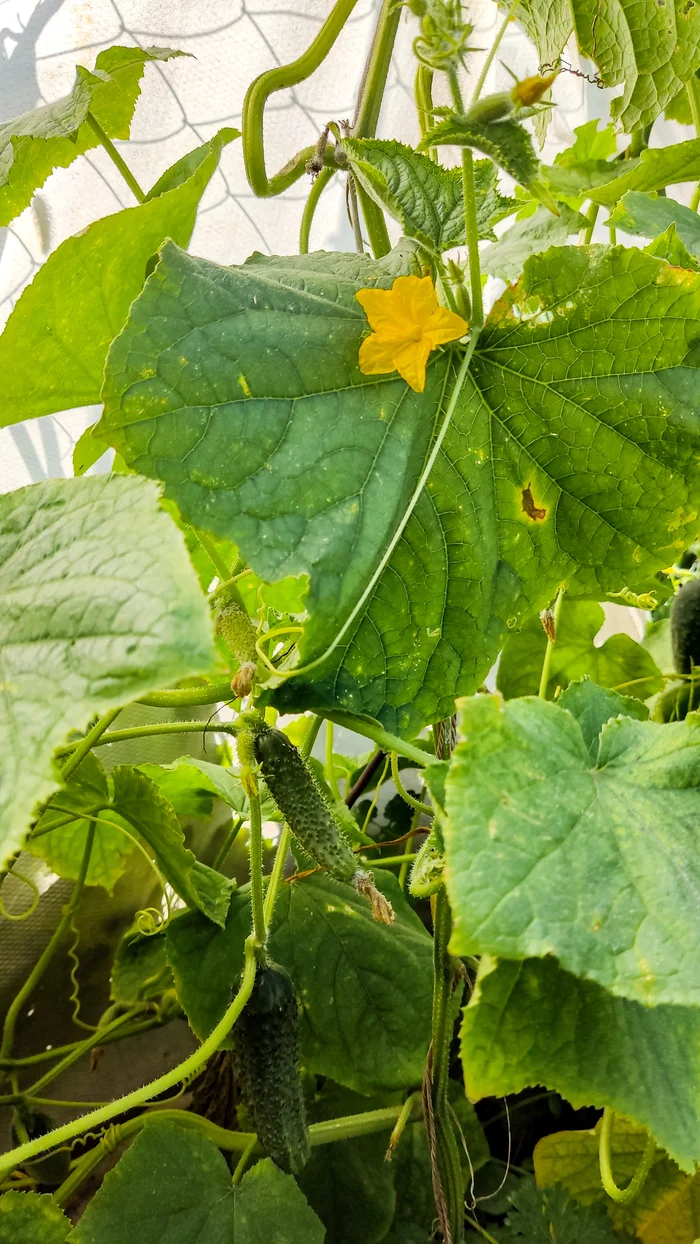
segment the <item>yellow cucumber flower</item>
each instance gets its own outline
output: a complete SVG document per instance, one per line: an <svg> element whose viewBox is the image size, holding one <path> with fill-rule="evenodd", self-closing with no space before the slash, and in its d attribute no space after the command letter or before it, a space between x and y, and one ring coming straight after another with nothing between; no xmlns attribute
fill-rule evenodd
<svg viewBox="0 0 700 1244"><path fill-rule="evenodd" d="M439 305L431 277L404 276L396 278L391 289L362 289L355 295L366 313L373 332L361 345L358 359L361 372L366 375L389 373L396 370L414 391L422 392L425 386L426 368L429 355L438 346L458 339L466 333L469 325L461 316Z"/></svg>

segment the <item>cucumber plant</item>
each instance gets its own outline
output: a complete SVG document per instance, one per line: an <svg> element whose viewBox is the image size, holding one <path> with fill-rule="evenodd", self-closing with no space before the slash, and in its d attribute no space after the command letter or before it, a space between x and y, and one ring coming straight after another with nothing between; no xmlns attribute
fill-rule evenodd
<svg viewBox="0 0 700 1244"><path fill-rule="evenodd" d="M458 0L383 0L352 124L331 119L315 143L268 172L263 125L269 96L308 79L333 52L357 0L338 0L304 55L249 85L240 132L226 127L142 189L129 167L127 138L144 71L178 51L112 47L78 70L71 94L1 127L0 226L25 209L51 172L101 144L136 201L59 245L18 300L0 339L2 426L95 402L103 414L74 447L75 475L0 496L0 847L0 916L7 973L0 1044L0 1242L146 1244L156 1227L170 1243L413 1244L537 1240L696 1244L700 1147L700 738L697 694L700 356L700 7L686 2L557 6L532 0L511 4L477 75L469 8ZM226 146L237 142L253 194L269 198L306 179L298 252L225 267L187 250L200 201ZM613 96L608 124L589 121L549 166L539 156L572 37ZM375 133L401 15L414 27L416 145ZM344 178L356 253L313 252L314 215L326 186ZM484 87L509 21L519 21L532 44L529 74L491 96ZM129 1074L122 1094L98 1089L115 1045ZM694 128L682 142L658 142L662 115ZM600 633L620 607L637 632ZM144 1070L147 1048L156 1050L159 1074Z"/></svg>

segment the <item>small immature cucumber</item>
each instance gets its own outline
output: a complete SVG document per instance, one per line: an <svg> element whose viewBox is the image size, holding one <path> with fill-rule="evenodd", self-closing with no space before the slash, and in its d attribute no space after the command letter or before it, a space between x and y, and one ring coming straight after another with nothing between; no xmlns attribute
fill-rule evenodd
<svg viewBox="0 0 700 1244"><path fill-rule="evenodd" d="M234 1061L243 1099L251 1113L258 1138L266 1154L285 1172L295 1174L301 1170L309 1157L309 1144L304 1101L298 1065L297 1029L297 1004L291 980L282 967L270 964L258 969L252 993L234 1028Z"/></svg>
<svg viewBox="0 0 700 1244"><path fill-rule="evenodd" d="M350 882L358 871L358 863L329 805L324 798L309 767L298 750L285 734L273 728L263 728L254 737L254 752L269 790L291 831L305 852L319 865L337 879Z"/></svg>
<svg viewBox="0 0 700 1244"><path fill-rule="evenodd" d="M677 594L671 608L671 632L674 663L677 673L690 674L693 666L700 667L700 578L694 578L687 581Z"/></svg>

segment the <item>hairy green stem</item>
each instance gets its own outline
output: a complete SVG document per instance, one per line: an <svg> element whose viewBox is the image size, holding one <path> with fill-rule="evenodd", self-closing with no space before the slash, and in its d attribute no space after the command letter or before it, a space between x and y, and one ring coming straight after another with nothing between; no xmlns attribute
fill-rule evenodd
<svg viewBox="0 0 700 1244"><path fill-rule="evenodd" d="M284 825L279 838L275 859L265 897L264 912L266 927L270 927L275 904L277 899L284 875L284 868L289 850L291 838L291 833L288 826Z"/></svg>
<svg viewBox="0 0 700 1244"><path fill-rule="evenodd" d="M330 721L326 721L326 728L325 753L325 776L329 786L333 799L339 801L341 796L335 772L333 743L334 745L334 724Z"/></svg>
<svg viewBox="0 0 700 1244"><path fill-rule="evenodd" d="M408 875L409 865L416 858L417 853L411 852L411 848L415 833L418 829L421 813L417 810L414 812L411 824L411 834L406 840L404 847L404 852L403 861L399 872L398 879L399 884L402 890L405 888Z"/></svg>
<svg viewBox="0 0 700 1244"><path fill-rule="evenodd" d="M219 871L239 833L244 823L244 817L235 818L223 844L214 861L212 867L215 871Z"/></svg>
<svg viewBox="0 0 700 1244"><path fill-rule="evenodd" d="M234 722L225 722L217 721L210 723L199 721L186 721L182 722L165 722L127 728L110 732L97 739L91 746L102 746L131 739L182 733L222 733L234 736L238 733L240 727ZM55 750L55 755L59 757L73 754L77 744L67 744Z"/></svg>
<svg viewBox="0 0 700 1244"><path fill-rule="evenodd" d="M257 963L253 938L248 937L245 947L245 965L238 992L222 1018L208 1037L195 1052L175 1067L148 1084L117 1099L108 1106L93 1111L42 1136L17 1147L0 1157L0 1180L17 1166L89 1130L107 1122L117 1115L141 1106L171 1088L194 1075L218 1049L231 1030L247 1002L253 987Z"/></svg>
<svg viewBox="0 0 700 1244"><path fill-rule="evenodd" d="M398 753L392 750L391 757L391 774L398 793L405 802L416 811L431 816L434 814L434 809L430 806L412 796L404 787L400 775L398 765Z"/></svg>
<svg viewBox="0 0 700 1244"><path fill-rule="evenodd" d="M226 599L237 604L247 614L247 610L244 601L235 583L231 577L230 569L226 563L221 557L212 538L206 533L197 529L193 529L197 538L213 565L220 580L220 586L225 586Z"/></svg>
<svg viewBox="0 0 700 1244"><path fill-rule="evenodd" d="M56 756L60 757L64 754L70 757L62 768L61 775L63 783L74 773L90 750L95 746L101 737L122 710L121 707L110 710L100 718L84 738L63 748L56 749Z"/></svg>
<svg viewBox="0 0 700 1244"><path fill-rule="evenodd" d="M700 138L700 81L696 74L688 82L686 86L691 114L697 137ZM690 204L691 210L698 211L700 208L700 180L693 193Z"/></svg>
<svg viewBox="0 0 700 1244"><path fill-rule="evenodd" d="M146 196L133 174L102 127L90 111L87 112L86 121L95 134L102 146L139 203L145 203Z"/></svg>
<svg viewBox="0 0 700 1244"><path fill-rule="evenodd" d="M347 182L347 204L353 233L356 252L361 255L365 253L364 241L362 233L362 223L360 215L358 192L358 185L352 173L349 172Z"/></svg>
<svg viewBox="0 0 700 1244"><path fill-rule="evenodd" d="M435 1131L437 1165L451 1233L451 1244L456 1244L464 1238L464 1207L460 1156L450 1114L448 1098L449 1060L452 1031L452 995L454 980L453 963L448 949L452 926L452 917L445 889L441 887L435 896L433 907L433 947L434 981L431 1049L432 1053L431 1076L431 1089Z"/></svg>
<svg viewBox="0 0 700 1244"><path fill-rule="evenodd" d="M560 589L557 594L552 613L552 617L555 637L553 641L548 635L546 648L542 666L538 693L538 697L542 699L547 699L547 689L550 676L550 671L554 645L556 641L557 631L564 593L563 589Z"/></svg>
<svg viewBox="0 0 700 1244"><path fill-rule="evenodd" d="M48 943L34 967L8 1008L4 1022L2 1040L0 1047L0 1059L4 1060L10 1057L18 1017L22 1008L33 993L46 971L67 932L81 897L89 865L95 833L95 826L92 822L88 828L79 873L69 901L65 907L61 919Z"/></svg>
<svg viewBox="0 0 700 1244"><path fill-rule="evenodd" d="M476 193L473 154L470 147L464 146L462 150L462 175L466 240L468 259L472 314L472 331L480 329L484 322L478 231ZM464 105L456 70L452 68L447 74L454 107L460 113L464 111Z"/></svg>
<svg viewBox="0 0 700 1244"><path fill-rule="evenodd" d="M402 865L407 867L408 863L413 862L417 857L417 853L413 852L409 852L398 855L389 857L384 857L370 860L369 858L362 856L362 862L374 868L388 867Z"/></svg>
<svg viewBox="0 0 700 1244"><path fill-rule="evenodd" d="M592 239L595 226L601 205L595 203L591 203L585 217L587 224L583 230L582 228L580 241L581 245L589 245Z"/></svg>
<svg viewBox="0 0 700 1244"><path fill-rule="evenodd" d="M353 136L357 138L371 138L375 136L401 13L401 6L393 0L382 0L376 28L364 74L353 126ZM360 204L372 253L377 260L390 251L391 244L383 211L360 184L356 183L357 196Z"/></svg>
<svg viewBox="0 0 700 1244"><path fill-rule="evenodd" d="M509 25L521 0L513 0L506 14L488 53L475 87L472 99L472 106L479 98L491 66Z"/></svg>
<svg viewBox="0 0 700 1244"><path fill-rule="evenodd" d="M311 225L322 194L334 175L335 169L331 167L324 167L313 182L303 211L300 228L299 243L299 254L307 254L309 250Z"/></svg>
<svg viewBox="0 0 700 1244"><path fill-rule="evenodd" d="M113 1151L115 1143L123 1143L151 1124L160 1121L174 1122L188 1129L199 1133L223 1151L242 1154L254 1153L257 1147L257 1136L253 1133L233 1131L220 1127L203 1117L184 1110L172 1109L158 1109L149 1114L143 1115L116 1126L113 1135L108 1137L106 1146L100 1143L79 1159L64 1183L54 1192L53 1199L60 1205L66 1205L73 1195L106 1154ZM390 1107L338 1118L310 1125L309 1140L312 1148L390 1129L395 1124L400 1113L400 1107Z"/></svg>
<svg viewBox="0 0 700 1244"><path fill-rule="evenodd" d="M414 83L414 92L420 133L422 139L433 124L433 101L432 90L434 71L426 65L419 64L417 68ZM437 162L437 153L435 148L431 148L428 153L431 159Z"/></svg>
<svg viewBox="0 0 700 1244"><path fill-rule="evenodd" d="M419 748L384 730L379 723L367 717L358 716L342 710L324 713L326 718L376 742L384 753L395 751L408 759L412 760L419 766L423 767L431 763L435 759L430 753L423 751Z"/></svg>
<svg viewBox="0 0 700 1244"><path fill-rule="evenodd" d="M614 1118L614 1112L607 1106L603 1114L599 1142L599 1156L601 1180L606 1194L618 1204L627 1204L637 1196L645 1182L651 1168L656 1151L656 1145L652 1135L648 1136L644 1153L637 1169L629 1183L624 1189L620 1189L614 1179L611 1163L611 1143Z"/></svg>
<svg viewBox="0 0 700 1244"><path fill-rule="evenodd" d="M261 806L259 793L257 789L249 795L250 811L249 855L251 904L256 954L262 962L266 956L266 947L267 935L264 906L263 883L263 862Z"/></svg>
<svg viewBox="0 0 700 1244"><path fill-rule="evenodd" d="M269 179L266 171L264 149L264 109L268 98L273 93L296 85L310 77L327 57L354 8L358 0L338 0L315 39L301 56L289 64L273 68L259 76L249 87L244 100L242 123L242 142L246 174L252 190L258 197L268 197L281 193L304 173L307 161L316 153L313 146L295 156L277 175Z"/></svg>

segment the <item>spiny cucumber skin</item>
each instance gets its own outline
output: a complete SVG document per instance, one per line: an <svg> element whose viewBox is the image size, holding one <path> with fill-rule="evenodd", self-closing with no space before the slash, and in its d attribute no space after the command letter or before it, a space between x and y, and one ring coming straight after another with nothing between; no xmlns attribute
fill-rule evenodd
<svg viewBox="0 0 700 1244"><path fill-rule="evenodd" d="M671 631L674 662L676 672L684 674L691 673L692 666L700 666L700 577L686 582L675 597L671 610Z"/></svg>
<svg viewBox="0 0 700 1244"><path fill-rule="evenodd" d="M297 1004L291 980L285 971L276 964L258 968L252 993L234 1028L234 1058L237 1075L244 1101L251 1113L258 1138L266 1154L283 1170L292 1175L301 1171L309 1156L309 1143L304 1100L298 1065L297 1022Z"/></svg>
<svg viewBox="0 0 700 1244"><path fill-rule="evenodd" d="M216 628L233 654L241 664L248 662L255 662L257 658L256 645L256 633L249 615L245 609L235 601L227 600L220 605L216 613Z"/></svg>
<svg viewBox="0 0 700 1244"><path fill-rule="evenodd" d="M255 755L269 790L292 833L309 856L330 874L339 880L350 881L357 871L357 861L330 808L324 799L309 768L297 748L282 732L275 729L265 729L257 733L254 742Z"/></svg>

